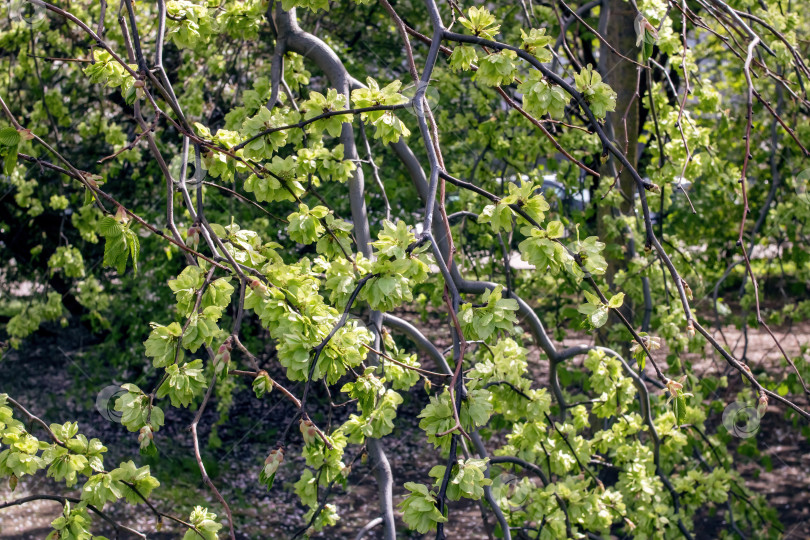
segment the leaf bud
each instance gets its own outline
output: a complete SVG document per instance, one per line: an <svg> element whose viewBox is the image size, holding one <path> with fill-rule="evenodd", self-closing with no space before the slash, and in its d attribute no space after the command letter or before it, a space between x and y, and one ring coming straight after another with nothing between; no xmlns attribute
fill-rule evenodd
<svg viewBox="0 0 810 540"><path fill-rule="evenodd" d="M312 421L303 419L299 421L299 426L305 442L307 444L311 444L317 441L318 437L318 432L315 426Z"/></svg>
<svg viewBox="0 0 810 540"><path fill-rule="evenodd" d="M683 286L686 295L689 300L693 300L693 293L689 285L685 280L681 279L681 282Z"/></svg>
<svg viewBox="0 0 810 540"><path fill-rule="evenodd" d="M269 477L277 471L278 467L282 464L284 459L284 455L283 448L279 448L271 451L265 460L265 466L263 470L264 474Z"/></svg>
<svg viewBox="0 0 810 540"><path fill-rule="evenodd" d="M260 370L257 375L252 384L253 390L257 398L261 398L264 394L272 392L273 387L273 382L268 373L264 370Z"/></svg>
<svg viewBox="0 0 810 540"><path fill-rule="evenodd" d="M682 382L676 381L671 379L667 379L666 386L669 392L672 397L677 397L679 391L683 389L683 385Z"/></svg>
<svg viewBox="0 0 810 540"><path fill-rule="evenodd" d="M140 429L138 439L139 443L143 443L146 439L150 441L153 440L154 435L150 426L145 426Z"/></svg>
<svg viewBox="0 0 810 540"><path fill-rule="evenodd" d="M126 224L129 220L129 218L126 211L123 206L118 205L114 218L117 222Z"/></svg>
<svg viewBox="0 0 810 540"><path fill-rule="evenodd" d="M761 394L759 398L757 407L757 411L759 418L763 417L767 410L768 404L768 398L765 394Z"/></svg>
<svg viewBox="0 0 810 540"><path fill-rule="evenodd" d="M265 296L268 292L267 288L261 281L257 279L250 280L249 286L254 293L261 296Z"/></svg>
<svg viewBox="0 0 810 540"><path fill-rule="evenodd" d="M187 243L194 249L196 249L199 243L199 228L195 225L193 225L187 229Z"/></svg>

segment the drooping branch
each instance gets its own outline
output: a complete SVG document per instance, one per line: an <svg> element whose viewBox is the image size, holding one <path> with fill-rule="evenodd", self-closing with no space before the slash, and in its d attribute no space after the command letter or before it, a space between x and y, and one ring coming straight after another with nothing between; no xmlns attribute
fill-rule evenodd
<svg viewBox="0 0 810 540"><path fill-rule="evenodd" d="M328 45L318 38L302 30L296 19L295 8L286 13L279 4L275 7L274 20L279 37L289 49L313 61L326 75L331 85L337 89L344 97L347 109L350 103L351 80L347 70L340 59ZM384 519L384 536L386 540L394 540L396 536L393 508L393 475L381 442L376 439L369 439L367 443L374 467L374 474L377 479L381 513ZM353 225L359 251L367 258L372 259L371 238L365 200L364 181L362 167L356 167L349 181L349 193ZM353 127L351 123L343 122L340 140L344 147L344 160L358 160ZM381 315L372 313L372 322L376 327ZM375 347L379 337L375 334Z"/></svg>

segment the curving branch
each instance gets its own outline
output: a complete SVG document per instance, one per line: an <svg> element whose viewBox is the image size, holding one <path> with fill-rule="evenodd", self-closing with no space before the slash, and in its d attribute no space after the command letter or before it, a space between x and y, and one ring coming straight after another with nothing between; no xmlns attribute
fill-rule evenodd
<svg viewBox="0 0 810 540"><path fill-rule="evenodd" d="M318 38L302 30L297 22L295 9L285 12L279 2L274 13L274 20L279 36L289 50L296 52L314 62L326 75L330 82L345 98L346 108L350 103L351 79L341 60L329 46ZM386 540L394 540L396 536L393 507L393 475L380 441L375 439L369 439L367 443L372 460L374 475L377 480L381 512L384 519L384 536ZM358 249L367 258L371 258L371 237L366 208L362 167L356 167L353 175L349 181L349 193L352 217ZM353 127L351 123L343 122L340 140L344 147L344 158L353 161L359 159L356 147ZM379 319L379 314L371 314L372 322ZM375 341L380 338L376 334Z"/></svg>

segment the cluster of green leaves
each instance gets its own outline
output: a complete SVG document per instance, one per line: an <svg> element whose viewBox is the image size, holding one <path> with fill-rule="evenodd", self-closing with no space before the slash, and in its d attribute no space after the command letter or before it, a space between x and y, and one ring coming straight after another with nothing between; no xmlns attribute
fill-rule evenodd
<svg viewBox="0 0 810 540"><path fill-rule="evenodd" d="M143 454L154 454L156 450L153 440L155 434L165 422L165 416L162 408L154 404L151 397L134 384L126 383L121 388L127 392L116 399L113 409L121 413L120 422L131 432L139 432L140 447Z"/></svg>
<svg viewBox="0 0 810 540"><path fill-rule="evenodd" d="M478 219L479 223L490 223L493 230L496 234L502 230L511 231L513 226L513 210L510 206L515 205L530 218L539 223L545 219L545 214L550 208L544 196L532 182L524 182L520 184L509 182L506 187L510 193L493 204L485 206ZM527 223L523 215L519 213L517 219L523 223Z"/></svg>
<svg viewBox="0 0 810 540"><path fill-rule="evenodd" d="M326 337L339 320L340 314L335 308L329 305L319 293L321 282L312 273L312 264L306 257L291 265L284 264L275 252L273 244L262 245L259 240L255 247L240 247L232 242L241 251L254 251L256 256L254 264L270 279L270 287L256 280L245 294L245 308L255 312L263 325L278 344L277 351L279 361L286 369L289 380L304 380L307 376L313 351ZM348 368L356 367L362 362L366 354L362 344L372 341L369 332L354 320L350 320L337 331L322 350L313 372L315 381L324 378L332 385L345 374ZM312 235L324 234L325 229L317 217L325 215L323 207L316 207L311 212L307 206L299 207L299 213L290 216L290 227L294 236L309 243L316 240ZM346 228L337 231L345 236ZM323 247L329 244L318 242ZM345 271L351 272L351 265Z"/></svg>
<svg viewBox="0 0 810 540"><path fill-rule="evenodd" d="M504 50L499 52L481 57L479 60L478 70L474 73L474 80L488 86L500 86L507 85L513 82L517 75L517 54L511 50Z"/></svg>
<svg viewBox="0 0 810 540"><path fill-rule="evenodd" d="M486 291L481 297L482 306L475 306L469 303L463 305L459 313L458 317L465 335L470 339L487 340L493 333L503 331L508 334L514 332L514 324L517 320L515 313L518 309L518 304L516 300L502 297L503 287L499 287Z"/></svg>
<svg viewBox="0 0 810 540"><path fill-rule="evenodd" d="M508 518L515 525L543 515L550 529L543 538L566 536L565 517L559 501L564 502L574 534L587 531L601 536L617 526L633 537L664 533L677 518L670 506L659 502L666 490L656 472L651 448L639 440L639 434L649 429L636 411L635 390L632 380L624 371L620 361L598 350L588 354L584 364L588 372L584 385L596 398L591 409L582 404L574 406L568 419L551 425L547 397L535 406L524 398L524 407L513 423L507 444L494 453L498 455L513 456L540 466L548 476L559 475L560 479L543 487L530 476L508 484L495 481L492 487L495 498L512 509ZM727 471L720 469L709 478L696 478L683 452L688 445L688 436L675 428L673 413L661 413L655 420L655 427L660 437L666 437L667 442L661 446L661 462L665 464L665 472L679 485L694 481L705 486L695 490L718 494L716 483L730 477ZM619 480L611 487L597 489L589 475L581 476L595 454L618 468ZM707 503L725 504L728 494L716 499L700 497L685 511L686 515ZM688 420L701 424L705 418L703 411L686 405ZM512 365L507 381L517 381L523 372L523 365L519 362ZM498 367L474 370L485 376L507 367L495 352ZM593 423L593 415L611 420L605 423Z"/></svg>
<svg viewBox="0 0 810 540"><path fill-rule="evenodd" d="M385 388L386 377L377 378L374 374L377 368L369 367L364 375L360 377L354 382L346 383L341 391L358 400L358 410L361 415L351 415L341 428L350 442L359 444L363 442L365 438L380 438L391 433L394 429L393 421L396 416L397 407L403 402L402 397L394 390Z"/></svg>
<svg viewBox="0 0 810 540"><path fill-rule="evenodd" d="M216 514L201 506L196 506L189 516L189 523L195 527L195 529L188 529L184 535L182 540L196 540L200 539L207 540L216 540L219 538L218 531L223 527L220 523L216 521Z"/></svg>
<svg viewBox="0 0 810 540"><path fill-rule="evenodd" d="M335 88L329 88L325 96L318 92L311 92L308 100L302 103L300 110L304 113L303 120L310 120L328 113L346 110L346 101L345 96L339 94ZM339 114L311 122L306 128L309 133L321 133L325 131L332 137L339 137L341 133L343 123L352 120L352 114Z"/></svg>
<svg viewBox="0 0 810 540"><path fill-rule="evenodd" d="M61 270L68 278L83 278L85 275L85 269L83 257L80 250L72 246L59 246L55 252L48 261L48 265L53 273Z"/></svg>
<svg viewBox="0 0 810 540"><path fill-rule="evenodd" d="M125 100L127 104L132 104L139 96L138 90L139 88L133 75L137 70L137 65L131 64L127 65L128 69L121 64L107 51L100 48L93 49L94 62L88 65L83 71L89 78L92 83L101 83L108 87L119 88L122 96ZM140 80L140 88L144 85Z"/></svg>
<svg viewBox="0 0 810 540"><path fill-rule="evenodd" d="M259 0L248 0L244 2L235 2L222 5L212 2L195 3L188 0L171 0L166 3L166 11L171 16L167 18L168 36L178 47L204 51L218 36L223 35L244 38L253 38L258 34L260 23L266 11L266 5Z"/></svg>
<svg viewBox="0 0 810 540"><path fill-rule="evenodd" d="M577 89L586 99L593 113L597 118L604 119L607 113L615 110L617 94L609 85L603 82L600 74L589 64L578 73L574 75L574 81Z"/></svg>
<svg viewBox="0 0 810 540"><path fill-rule="evenodd" d="M10 337L10 342L13 347L19 347L23 339L35 332L43 322L60 320L63 316L64 310L61 296L55 292L49 292L46 296L46 301L34 300L21 306L18 312L11 317L6 326L6 331Z"/></svg>
<svg viewBox="0 0 810 540"><path fill-rule="evenodd" d="M108 450L98 439L88 439L79 432L77 423L51 424L49 428L53 441L41 440L26 430L25 424L14 417L13 410L7 400L7 394L0 395L0 477L8 478L13 490L16 486L18 479L47 469L47 476L70 487L75 486L84 477L83 483L80 487L81 501L73 506L66 500L62 515L52 522L53 532L47 537L55 539L88 540L93 537L89 531L91 520L87 510L88 504L100 510L109 502L123 500L132 505L142 504L160 484L150 473L149 466L137 467L132 461L122 462L117 469L105 471L103 454Z"/></svg>
<svg viewBox="0 0 810 540"><path fill-rule="evenodd" d="M609 309L618 309L623 304L624 293L618 293L608 300L607 304L603 303L598 296L588 291L583 291L588 302L578 307L578 311L587 317L587 322L594 328L600 328L607 322Z"/></svg>
<svg viewBox="0 0 810 540"><path fill-rule="evenodd" d="M549 83L543 79L541 74L536 71L532 71L522 83L518 86L518 90L523 94L523 106L526 111L537 117L541 117L547 114L554 118L562 118L570 98L561 87Z"/></svg>
<svg viewBox="0 0 810 540"><path fill-rule="evenodd" d="M436 492L428 489L425 485L412 482L408 482L403 486L411 493L400 504L403 516L403 520L407 523L409 527L422 534L424 534L435 528L437 523L442 523L447 521L447 517L440 512L437 507Z"/></svg>
<svg viewBox="0 0 810 540"><path fill-rule="evenodd" d="M482 37L486 39L494 39L500 28L496 18L486 7L478 7L474 6L469 8L467 17L459 17L459 23L470 31L476 36Z"/></svg>
<svg viewBox="0 0 810 540"><path fill-rule="evenodd" d="M545 28L531 28L528 34L521 28L521 38L524 49L537 57L540 62L547 62L551 61L552 57L551 51L548 47L554 40L553 36L547 35Z"/></svg>
<svg viewBox="0 0 810 540"><path fill-rule="evenodd" d="M511 423L525 415L542 415L551 411L551 397L545 388L531 388L531 381L526 375L528 368L527 351L512 338L499 339L493 344L479 349L476 358L476 363L469 373L470 382L468 384L471 389L486 388L490 395L493 412Z"/></svg>
<svg viewBox="0 0 810 540"><path fill-rule="evenodd" d="M383 373L386 379L391 382L391 387L395 390L401 391L409 389L417 383L420 377L418 370L420 366L415 353L409 354L408 351L400 349L390 334L386 332L383 335L383 340L384 348L387 353L384 357L380 358Z"/></svg>
<svg viewBox="0 0 810 540"><path fill-rule="evenodd" d="M451 69L466 71L470 70L477 61L478 57L475 47L464 45L458 45L453 50L449 59Z"/></svg>
<svg viewBox="0 0 810 540"><path fill-rule="evenodd" d="M381 89L379 85L373 78L369 77L366 82L368 87L352 91L351 97L353 105L357 108L363 108L383 105L392 106L405 103L409 100L399 92L402 84L399 80L390 83ZM374 137L385 143L395 143L401 138L409 137L410 132L406 125L391 111L372 111L361 113L361 118L375 127Z"/></svg>
<svg viewBox="0 0 810 540"><path fill-rule="evenodd" d="M320 507L318 495L319 486L327 486L334 482L340 482L345 486L350 470L342 461L347 441L346 437L338 430L327 438L331 447L330 449L323 440L313 434L314 429L309 421L301 421L301 429L306 443L303 452L307 465L317 469L316 474L309 468L304 469L299 479L294 485L294 489L301 501L308 509L303 518L307 523L311 520L316 511ZM334 504L326 504L311 525L312 530L319 531L325 527L335 525L340 517Z"/></svg>
<svg viewBox="0 0 810 540"><path fill-rule="evenodd" d="M450 393L446 389L438 395L431 396L428 404L419 415L420 421L419 426L428 435L428 441L445 452L449 449L451 438L449 431L455 427L454 405L451 401ZM489 419L493 408L490 399L491 395L485 388L470 390L458 409L458 416L462 428L468 431L485 425Z"/></svg>
<svg viewBox="0 0 810 540"><path fill-rule="evenodd" d="M123 274L131 256L134 271L137 272L137 267L140 248L140 242L136 233L131 229L129 219L124 216L124 212L120 210L115 217L106 216L99 221L98 228L98 233L106 238L103 264L117 268L118 274Z"/></svg>
<svg viewBox="0 0 810 540"><path fill-rule="evenodd" d="M488 459L469 458L465 460L460 458L452 467L447 490L447 498L453 502L463 497L474 500L480 500L484 494L484 487L492 484L491 480L485 477ZM437 479L434 487L439 488L446 472L446 465L437 465L431 469L428 475Z"/></svg>
<svg viewBox="0 0 810 540"><path fill-rule="evenodd" d="M399 221L395 224L385 220L377 240L371 244L375 249L376 260L369 266L369 271L374 275L362 289L360 295L361 300L367 301L372 310L389 311L405 303L413 300L413 287L427 280L431 257L427 252L429 245L416 246L416 237L412 230L404 221Z"/></svg>
<svg viewBox="0 0 810 540"><path fill-rule="evenodd" d="M166 380L159 388L156 395L159 399L169 395L173 407L188 407L194 398L202 393L206 386L207 381L203 373L202 364L201 360L197 359L180 365L174 363L166 368Z"/></svg>
<svg viewBox="0 0 810 540"><path fill-rule="evenodd" d="M559 239L564 236L564 229L561 222L553 221L548 224L545 230L537 228L524 228L526 239L519 244L519 248L523 257L537 268L543 270L547 269L553 274L558 274L563 268L574 274L575 269L573 258Z"/></svg>

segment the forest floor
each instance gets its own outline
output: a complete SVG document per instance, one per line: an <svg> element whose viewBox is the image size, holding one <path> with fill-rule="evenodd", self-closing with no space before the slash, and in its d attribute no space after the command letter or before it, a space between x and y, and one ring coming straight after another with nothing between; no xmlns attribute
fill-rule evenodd
<svg viewBox="0 0 810 540"><path fill-rule="evenodd" d="M31 341L23 351L9 355L0 364L0 392L8 392L48 423L79 419L81 433L102 439L108 447L107 466L131 455L138 465L149 463L162 485L153 495L155 505L163 511L185 519L192 504L204 504L221 516L223 512L200 480L187 428L194 412L173 410L167 414L167 428L158 433L161 461L137 457L137 439L118 424L107 422L94 408L95 392L81 398L71 389L73 373L81 377L83 367L67 344L46 338ZM217 415L213 407L204 415L200 428L206 469L232 506L239 539L289 539L304 523L304 512L291 488L305 464L297 457L299 441L292 443L270 493L256 480L262 463L294 409L276 393L257 401L249 391L237 393L230 415L233 421L216 428L216 437L209 437ZM784 539L810 539L810 444L799 428L784 419L781 409L772 405L755 437L761 455L754 459L739 454L731 442L736 462L750 489L763 495L778 512L784 529ZM427 483L426 471L441 460L431 445L426 445L418 427L418 415L427 400L421 382L407 394L398 414L398 429L383 441L395 478L394 503L400 503L406 494L402 484L408 481ZM352 539L362 527L377 515L376 486L371 466L359 460L352 469L348 488L335 487L328 500L338 506L342 518L338 525L312 538ZM42 539L50 532L49 523L60 514L61 504L49 501L39 501L0 510L0 540ZM166 523L158 534L155 516L143 505L112 504L104 510L120 522L148 533L150 539L180 538L181 531ZM462 540L487 538L479 506L471 501L450 503L447 537ZM771 373L787 373L780 355L765 331L750 331L747 357L752 370L764 369ZM22 478L14 494L5 485L0 488L0 502L36 494L78 495L42 475ZM810 322L787 328L774 328L791 358L799 354L800 346L810 344ZM727 365L716 355L691 355L696 374L722 373ZM707 513L696 522L696 538L713 538L721 513L713 517ZM540 362L538 350L530 351L531 374L540 387L547 381L547 362ZM738 329L724 328L725 337L738 355L743 348ZM740 384L732 382L730 389L721 389L715 398L731 402ZM332 423L341 421L352 411L353 406L337 409ZM564 345L588 343L589 337L583 333L565 341ZM117 537L97 518L98 534ZM792 396L800 406L809 407L807 396ZM720 414L712 414L707 424L720 425ZM320 425L330 420L322 413L313 417ZM379 526L365 537L379 538ZM762 465L763 455L771 462L768 468ZM500 441L490 440L488 446L495 448ZM432 361L419 357L428 368ZM737 524L744 532L747 524ZM491 514L485 517L492 525Z"/></svg>

